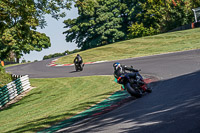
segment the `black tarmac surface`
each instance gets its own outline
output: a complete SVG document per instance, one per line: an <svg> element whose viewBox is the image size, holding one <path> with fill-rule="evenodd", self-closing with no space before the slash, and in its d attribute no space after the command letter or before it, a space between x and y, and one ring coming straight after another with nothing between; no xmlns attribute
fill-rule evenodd
<svg viewBox="0 0 200 133"><path fill-rule="evenodd" d="M94 119L87 121L82 121L73 126L59 131L60 132L87 132L95 133L93 132L110 133L180 133L200 133L200 50L194 50L182 52L151 56L117 61L123 64L132 65L137 69L142 69L141 74L147 74L159 77L160 81L157 81L152 93L145 96L139 99L134 100L115 110ZM84 71L80 72L75 72L73 67L46 67L50 60L38 62L12 67L6 69L6 70L15 74L28 74L32 78L43 78L66 77L86 76L93 75L111 75L113 71L112 65L115 61L89 65L85 65Z"/></svg>

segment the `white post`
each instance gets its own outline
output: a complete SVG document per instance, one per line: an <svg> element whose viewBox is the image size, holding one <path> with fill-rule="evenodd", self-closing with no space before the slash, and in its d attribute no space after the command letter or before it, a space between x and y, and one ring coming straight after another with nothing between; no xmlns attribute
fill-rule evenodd
<svg viewBox="0 0 200 133"><path fill-rule="evenodd" d="M192 9L194 13L195 18L195 22L197 22L197 18L196 14L195 9Z"/></svg>
<svg viewBox="0 0 200 133"><path fill-rule="evenodd" d="M196 22L200 21L200 19L199 21L197 17L200 17L200 7L196 8L191 10L194 12L195 19L195 23Z"/></svg>

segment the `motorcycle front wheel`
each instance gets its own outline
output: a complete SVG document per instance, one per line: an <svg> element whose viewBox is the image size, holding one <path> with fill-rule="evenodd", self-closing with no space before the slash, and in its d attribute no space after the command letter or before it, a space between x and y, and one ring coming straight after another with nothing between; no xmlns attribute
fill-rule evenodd
<svg viewBox="0 0 200 133"><path fill-rule="evenodd" d="M83 69L82 65L80 63L80 71L84 70Z"/></svg>
<svg viewBox="0 0 200 133"><path fill-rule="evenodd" d="M74 64L76 72L77 70L78 72L78 68L77 64Z"/></svg>
<svg viewBox="0 0 200 133"><path fill-rule="evenodd" d="M127 83L125 86L127 90L130 95L135 97L138 98L142 97L142 92L138 89L136 87L132 87L130 83Z"/></svg>

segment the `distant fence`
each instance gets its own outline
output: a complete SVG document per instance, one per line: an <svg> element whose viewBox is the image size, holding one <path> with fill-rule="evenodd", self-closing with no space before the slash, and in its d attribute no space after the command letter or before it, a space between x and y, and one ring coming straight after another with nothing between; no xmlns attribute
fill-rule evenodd
<svg viewBox="0 0 200 133"><path fill-rule="evenodd" d="M183 30L192 29L192 24L189 24L181 26L169 31L170 32L179 31Z"/></svg>
<svg viewBox="0 0 200 133"><path fill-rule="evenodd" d="M7 65L13 64L17 64L17 62L5 61L4 60L4 64Z"/></svg>
<svg viewBox="0 0 200 133"><path fill-rule="evenodd" d="M196 28L200 27L200 21L193 23L192 24L192 28Z"/></svg>
<svg viewBox="0 0 200 133"><path fill-rule="evenodd" d="M191 29L195 28L199 28L200 26L200 22L193 22L195 23L188 24L181 26L169 31L170 32L178 31Z"/></svg>
<svg viewBox="0 0 200 133"><path fill-rule="evenodd" d="M18 78L17 77L16 75L15 78L17 79L9 83L1 88L0 89L0 107L2 107L8 103L10 101L16 97L23 92L29 89L30 88L30 84L28 75L24 75L26 76L22 76Z"/></svg>

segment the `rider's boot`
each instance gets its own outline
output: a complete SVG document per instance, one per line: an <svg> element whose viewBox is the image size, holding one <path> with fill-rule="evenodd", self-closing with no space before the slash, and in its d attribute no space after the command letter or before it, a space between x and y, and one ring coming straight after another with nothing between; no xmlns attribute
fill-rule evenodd
<svg viewBox="0 0 200 133"><path fill-rule="evenodd" d="M138 85L142 86L145 85L145 82L141 81L142 80L138 80L136 81Z"/></svg>

